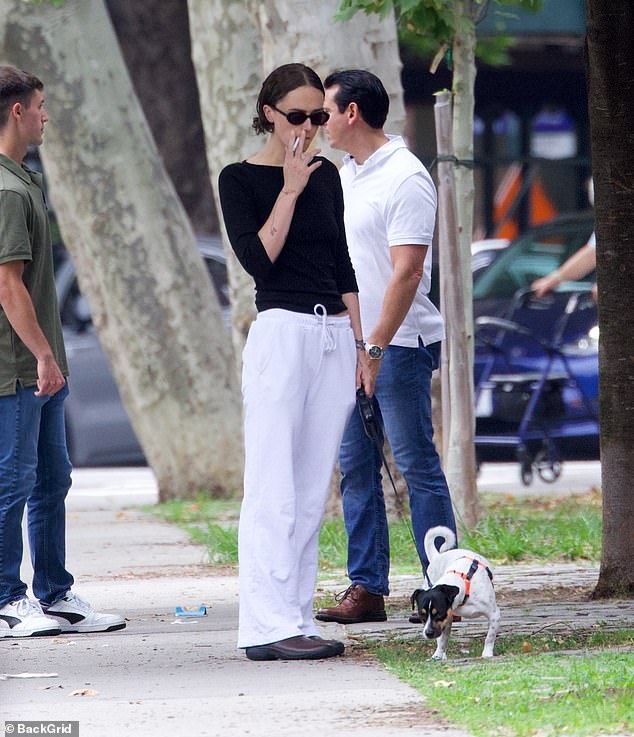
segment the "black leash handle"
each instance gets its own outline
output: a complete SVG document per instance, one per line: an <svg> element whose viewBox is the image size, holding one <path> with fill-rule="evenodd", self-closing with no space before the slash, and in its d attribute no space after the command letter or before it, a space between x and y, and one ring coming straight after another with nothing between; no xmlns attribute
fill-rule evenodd
<svg viewBox="0 0 634 737"><path fill-rule="evenodd" d="M369 439L375 444L384 467L392 486L397 504L397 510L400 517L405 522L421 564L424 576L430 588L432 584L427 573L427 570L418 550L412 527L410 522L403 513L404 505L398 491L383 451L383 443L384 431L379 418L376 415L372 398L367 396L363 387L356 390L357 404L365 432Z"/></svg>

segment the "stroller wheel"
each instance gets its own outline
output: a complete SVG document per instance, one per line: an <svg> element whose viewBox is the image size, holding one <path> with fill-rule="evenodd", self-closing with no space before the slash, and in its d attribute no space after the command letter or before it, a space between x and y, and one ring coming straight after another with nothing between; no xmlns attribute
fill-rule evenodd
<svg viewBox="0 0 634 737"><path fill-rule="evenodd" d="M522 464L520 471L520 475L523 485L528 486L532 483L533 479L533 472L530 464L528 465Z"/></svg>
<svg viewBox="0 0 634 737"><path fill-rule="evenodd" d="M562 470L561 462L556 458L552 457L547 450L541 449L537 454L535 458L535 465L538 474L541 480L547 483L553 483L560 477Z"/></svg>

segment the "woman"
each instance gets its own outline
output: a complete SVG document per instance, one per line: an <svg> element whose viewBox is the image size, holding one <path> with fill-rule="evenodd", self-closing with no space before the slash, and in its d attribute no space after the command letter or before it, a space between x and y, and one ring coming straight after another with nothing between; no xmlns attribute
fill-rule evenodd
<svg viewBox="0 0 634 737"><path fill-rule="evenodd" d="M326 658L344 653L343 643L319 638L313 618L313 596L318 564L318 535L342 433L355 402L355 381L371 392L363 371L367 366L363 344L355 276L348 254L343 222L343 198L336 166L306 151L329 115L323 111L324 89L316 72L301 64L287 64L273 71L262 84L253 125L257 133L270 133L263 148L246 161L225 167L219 178L220 199L229 239L241 265L255 278L257 315L244 348L242 387L245 412L245 475L239 534L240 606L238 646L253 660Z"/></svg>

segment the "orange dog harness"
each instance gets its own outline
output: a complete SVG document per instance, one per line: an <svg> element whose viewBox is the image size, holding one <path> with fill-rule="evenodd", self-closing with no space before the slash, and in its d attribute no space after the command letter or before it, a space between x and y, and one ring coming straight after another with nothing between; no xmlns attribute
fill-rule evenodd
<svg viewBox="0 0 634 737"><path fill-rule="evenodd" d="M470 594L471 580L478 569L479 566L485 569L491 581L493 580L493 575L489 567L480 561L469 556L463 556L456 560L466 559L472 561L470 568L466 573L452 569L446 572L456 574L465 580L465 595L463 600L461 606L465 604L468 599Z"/></svg>

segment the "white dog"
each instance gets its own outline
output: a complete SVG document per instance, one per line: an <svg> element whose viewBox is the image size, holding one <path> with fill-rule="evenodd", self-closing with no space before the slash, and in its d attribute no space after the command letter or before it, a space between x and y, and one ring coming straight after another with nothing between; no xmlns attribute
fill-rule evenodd
<svg viewBox="0 0 634 737"><path fill-rule="evenodd" d="M499 627L500 615L492 582L493 573L487 559L468 550L455 548L456 537L448 527L437 526L428 530L424 539L424 546L429 562L427 572L432 588L415 590L411 596L412 609L417 609L421 623L425 623L424 636L428 639L438 639L437 648L432 658L445 660L447 647L453 619L464 618L487 617L489 626L485 641L482 657L492 657L494 645ZM435 542L436 538L444 538L441 547L437 550Z"/></svg>

